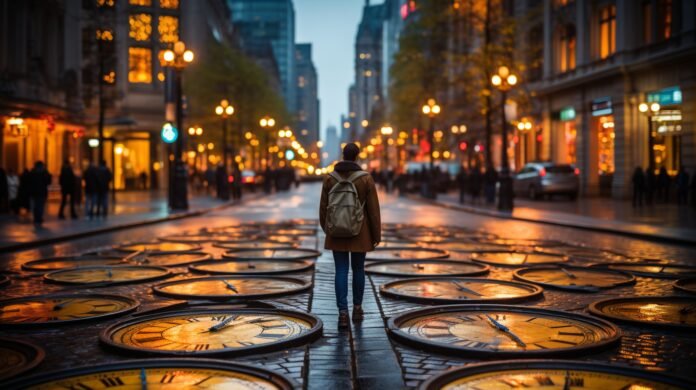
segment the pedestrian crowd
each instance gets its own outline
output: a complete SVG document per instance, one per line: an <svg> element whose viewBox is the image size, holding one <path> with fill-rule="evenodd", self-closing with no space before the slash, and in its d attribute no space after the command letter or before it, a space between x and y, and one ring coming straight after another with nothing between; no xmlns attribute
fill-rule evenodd
<svg viewBox="0 0 696 390"><path fill-rule="evenodd" d="M641 207L644 205L652 205L656 203L669 203L675 201L680 205L690 205L696 208L696 173L690 175L682 166L674 177L670 176L666 168L661 166L656 176L654 169L643 169L640 166L635 168L632 178L633 195L632 200L632 204L634 208Z"/></svg>
<svg viewBox="0 0 696 390"><path fill-rule="evenodd" d="M83 190L82 182L84 182L84 190L85 216L91 219L100 216L104 218L108 215L108 193L113 176L105 161L101 161L97 167L90 162L81 179L76 175L70 162L66 160L62 165L58 179L61 198L58 219L65 219L65 208L69 208L71 219L78 219L77 206L81 203ZM6 171L0 167L0 212L10 212L19 216L23 214L25 210L31 213L35 225L43 225L46 205L52 180L52 176L43 161L36 161L32 170L27 169L19 175L12 168Z"/></svg>

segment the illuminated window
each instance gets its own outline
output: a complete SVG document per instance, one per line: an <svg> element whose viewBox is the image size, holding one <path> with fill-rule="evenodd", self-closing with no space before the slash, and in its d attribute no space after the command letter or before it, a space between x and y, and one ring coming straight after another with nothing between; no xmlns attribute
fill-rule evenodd
<svg viewBox="0 0 696 390"><path fill-rule="evenodd" d="M599 174L601 175L614 173L615 169L615 137L614 120L613 116L604 116L599 118L598 139L598 164Z"/></svg>
<svg viewBox="0 0 696 390"><path fill-rule="evenodd" d="M148 7L152 5L152 0L129 0L129 4L137 6L148 6Z"/></svg>
<svg viewBox="0 0 696 390"><path fill-rule="evenodd" d="M97 2L96 2L98 7L114 7L115 3L115 0L97 0Z"/></svg>
<svg viewBox="0 0 696 390"><path fill-rule="evenodd" d="M658 31L660 38L665 39L669 39L672 35L672 0L658 0L659 31Z"/></svg>
<svg viewBox="0 0 696 390"><path fill-rule="evenodd" d="M298 79L298 87L300 88L304 88L306 83L306 80L304 76L300 76Z"/></svg>
<svg viewBox="0 0 696 390"><path fill-rule="evenodd" d="M179 0L160 0L160 6L161 8L172 9L177 9L179 6Z"/></svg>
<svg viewBox="0 0 696 390"><path fill-rule="evenodd" d="M558 70L561 72L572 70L576 67L576 36L575 27L569 24L562 29L559 42L558 55Z"/></svg>
<svg viewBox="0 0 696 390"><path fill-rule="evenodd" d="M616 49L616 6L614 5L604 6L600 11L599 36L599 58L604 59L615 53Z"/></svg>
<svg viewBox="0 0 696 390"><path fill-rule="evenodd" d="M130 83L151 83L152 79L152 66L151 49L136 47L129 47L129 71L128 78Z"/></svg>
<svg viewBox="0 0 696 390"><path fill-rule="evenodd" d="M178 18L171 16L159 16L158 21L158 30L160 37L160 41L164 43L174 43L178 41Z"/></svg>
<svg viewBox="0 0 696 390"><path fill-rule="evenodd" d="M129 21L130 29L129 36L133 39L137 41L149 41L152 31L152 16L144 13L139 14L133 14L129 16Z"/></svg>
<svg viewBox="0 0 696 390"><path fill-rule="evenodd" d="M97 29L96 32L96 39L98 40L109 41L113 41L114 37L113 31L112 30L104 29Z"/></svg>

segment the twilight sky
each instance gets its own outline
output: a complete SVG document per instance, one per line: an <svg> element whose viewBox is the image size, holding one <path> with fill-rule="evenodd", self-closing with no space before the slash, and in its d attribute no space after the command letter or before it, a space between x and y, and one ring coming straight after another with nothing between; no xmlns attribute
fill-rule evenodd
<svg viewBox="0 0 696 390"><path fill-rule="evenodd" d="M296 19L296 42L301 43L309 42L313 44L313 59L318 72L319 84L319 95L321 108L320 121L320 130L323 138L326 128L330 123L339 127L340 115L348 112L348 88L354 78L354 41L365 0L294 0ZM370 4L381 4L383 0L372 0Z"/></svg>

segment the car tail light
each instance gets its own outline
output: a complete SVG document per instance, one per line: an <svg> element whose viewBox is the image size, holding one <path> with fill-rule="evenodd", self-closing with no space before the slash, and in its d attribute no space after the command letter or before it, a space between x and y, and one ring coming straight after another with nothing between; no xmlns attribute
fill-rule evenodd
<svg viewBox="0 0 696 390"><path fill-rule="evenodd" d="M577 177L580 173L580 169L579 168L575 168L574 171L574 173Z"/></svg>
<svg viewBox="0 0 696 390"><path fill-rule="evenodd" d="M546 176L546 170L545 168L541 168L539 172L539 175L542 177Z"/></svg>

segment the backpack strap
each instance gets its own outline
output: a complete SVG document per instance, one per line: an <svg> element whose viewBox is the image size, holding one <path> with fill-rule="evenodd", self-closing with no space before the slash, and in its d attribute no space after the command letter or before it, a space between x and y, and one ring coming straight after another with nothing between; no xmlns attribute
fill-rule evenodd
<svg viewBox="0 0 696 390"><path fill-rule="evenodd" d="M352 173L346 178L341 177L335 170L328 175L332 177L333 178L338 182L353 182L359 178L369 174L365 171L356 171Z"/></svg>

